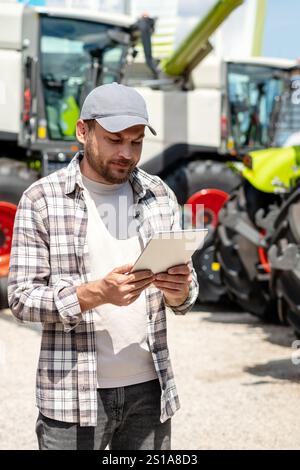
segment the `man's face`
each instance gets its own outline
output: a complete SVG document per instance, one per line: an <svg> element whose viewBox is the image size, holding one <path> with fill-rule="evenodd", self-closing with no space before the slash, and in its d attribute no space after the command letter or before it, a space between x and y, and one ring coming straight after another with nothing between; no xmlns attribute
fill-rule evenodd
<svg viewBox="0 0 300 470"><path fill-rule="evenodd" d="M140 160L144 135L144 126L140 125L134 126L118 133L111 133L107 131L96 122L93 130L89 130L86 123L82 124L85 126L84 149L84 164L82 169L84 174L92 179L111 184L122 183L128 180L132 172Z"/></svg>

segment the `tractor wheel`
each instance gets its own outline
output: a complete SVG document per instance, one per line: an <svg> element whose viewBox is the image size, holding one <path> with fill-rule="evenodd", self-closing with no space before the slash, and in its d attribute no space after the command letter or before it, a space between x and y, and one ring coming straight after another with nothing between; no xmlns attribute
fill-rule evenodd
<svg viewBox="0 0 300 470"><path fill-rule="evenodd" d="M278 297L280 304L281 322L291 324L297 335L300 335L300 272L298 268L284 270L276 269L272 267L272 279L271 284ZM283 205L275 223L275 231L274 236L271 242L271 246L277 246L277 256L282 256L286 247L290 245L296 246L296 250L300 255L300 191L296 190Z"/></svg>
<svg viewBox="0 0 300 470"><path fill-rule="evenodd" d="M179 203L181 205L185 204L190 197L199 191L205 189L219 189L229 194L230 192L240 184L241 179L239 175L235 173L225 164L217 161L205 160L193 160L186 165L182 165L166 176L164 180L171 188L175 193Z"/></svg>
<svg viewBox="0 0 300 470"><path fill-rule="evenodd" d="M245 310L259 317L265 321L278 322L276 303L270 292L269 285L269 274L265 273L263 277L259 275L258 268L261 263L259 250L257 246L235 230L234 226L229 227L224 225L222 222L228 214L235 213L238 220L242 220L247 223L251 227L256 228L247 213L247 202L245 196L244 187L242 184L237 190L233 192L230 198L224 205L219 214L219 224L216 231L216 246L217 258L221 266L221 277L229 292L232 299Z"/></svg>
<svg viewBox="0 0 300 470"><path fill-rule="evenodd" d="M7 289L7 277L0 277L0 309L8 308Z"/></svg>
<svg viewBox="0 0 300 470"><path fill-rule="evenodd" d="M198 302L205 304L212 303L223 303L228 301L226 288L224 284L221 280L220 271L220 266L215 257L214 231L211 231L208 235L204 245L202 249L195 252L192 258L194 268L196 272L199 286Z"/></svg>

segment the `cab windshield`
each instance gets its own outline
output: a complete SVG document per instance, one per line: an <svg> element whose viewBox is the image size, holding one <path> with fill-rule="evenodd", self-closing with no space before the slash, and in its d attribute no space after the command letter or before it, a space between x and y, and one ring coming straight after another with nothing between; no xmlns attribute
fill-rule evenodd
<svg viewBox="0 0 300 470"><path fill-rule="evenodd" d="M247 152L252 150L265 148L272 145L273 121L274 109L277 101L283 92L285 83L282 71L273 67L268 67L256 65L238 64L228 64L228 91L229 121L231 124L230 134L233 139L235 149L241 152Z"/></svg>
<svg viewBox="0 0 300 470"><path fill-rule="evenodd" d="M76 122L79 116L81 105L85 97L95 86L120 80L125 56L127 52L129 37L124 28L99 23L70 19L43 16L41 20L41 47L40 56L42 84L49 138L53 140L74 140L75 134Z"/></svg>

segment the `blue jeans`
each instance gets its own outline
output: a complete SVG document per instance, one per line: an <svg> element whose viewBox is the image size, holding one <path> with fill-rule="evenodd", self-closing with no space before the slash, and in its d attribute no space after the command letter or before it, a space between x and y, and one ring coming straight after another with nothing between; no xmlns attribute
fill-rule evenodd
<svg viewBox="0 0 300 470"><path fill-rule="evenodd" d="M153 380L145 383L122 387L103 389L98 389L98 418L96 427L82 427L75 423L70 423L53 420L39 413L36 425L36 432L40 450L104 450L108 445L110 450L170 450L171 428L171 419L163 423L160 422L160 402L161 388L158 380Z"/></svg>

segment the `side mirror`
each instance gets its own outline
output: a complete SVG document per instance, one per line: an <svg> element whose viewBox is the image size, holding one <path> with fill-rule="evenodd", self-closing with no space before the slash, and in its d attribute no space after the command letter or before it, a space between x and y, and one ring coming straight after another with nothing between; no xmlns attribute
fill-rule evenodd
<svg viewBox="0 0 300 470"><path fill-rule="evenodd" d="M151 36L154 31L155 23L156 19L146 16L142 16L133 26L133 28L137 29L140 33L143 46L146 63L149 68L152 72L154 78L158 78L158 74L157 65L153 59L152 53Z"/></svg>

